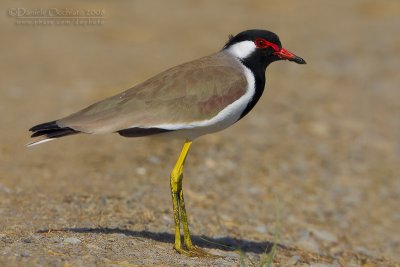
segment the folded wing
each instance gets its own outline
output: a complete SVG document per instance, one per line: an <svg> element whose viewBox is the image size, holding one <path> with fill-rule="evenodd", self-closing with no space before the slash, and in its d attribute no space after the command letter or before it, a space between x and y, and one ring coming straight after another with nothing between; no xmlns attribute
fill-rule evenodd
<svg viewBox="0 0 400 267"><path fill-rule="evenodd" d="M78 112L55 122L61 127L67 127L74 130L87 133L102 133L123 131L131 128L140 129L150 129L162 125L184 125L211 119L230 104L246 93L246 79L242 72L240 64L234 59L224 53L220 52L207 57L180 65L163 72L144 82L124 92L94 104Z"/></svg>

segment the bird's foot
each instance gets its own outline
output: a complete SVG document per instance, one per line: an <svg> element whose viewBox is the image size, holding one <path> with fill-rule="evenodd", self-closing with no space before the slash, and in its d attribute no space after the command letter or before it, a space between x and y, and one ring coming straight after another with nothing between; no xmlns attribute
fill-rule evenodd
<svg viewBox="0 0 400 267"><path fill-rule="evenodd" d="M193 245L185 249L181 248L174 247L174 248L178 253L191 257L202 257L215 258L219 256L215 255L214 255L208 252L203 249Z"/></svg>
<svg viewBox="0 0 400 267"><path fill-rule="evenodd" d="M198 257L204 257L215 258L219 256L212 254L208 252L203 249L196 246L192 245L190 249L189 250L188 248L189 252Z"/></svg>

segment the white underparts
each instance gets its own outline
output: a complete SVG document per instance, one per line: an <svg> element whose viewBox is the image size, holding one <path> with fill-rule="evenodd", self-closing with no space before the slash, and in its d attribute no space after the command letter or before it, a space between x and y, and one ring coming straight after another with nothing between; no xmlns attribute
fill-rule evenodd
<svg viewBox="0 0 400 267"><path fill-rule="evenodd" d="M227 49L226 50L228 53L235 57L239 59L244 59L246 58L256 50L256 46L254 42L250 41L243 41L232 45Z"/></svg>

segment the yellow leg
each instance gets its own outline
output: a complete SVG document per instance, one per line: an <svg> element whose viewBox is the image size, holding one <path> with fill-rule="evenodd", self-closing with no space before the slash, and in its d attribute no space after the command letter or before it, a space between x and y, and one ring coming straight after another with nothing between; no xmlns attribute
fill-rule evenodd
<svg viewBox="0 0 400 267"><path fill-rule="evenodd" d="M188 251L190 256L206 256L213 257L215 256L208 253L202 249L193 245L191 238L190 233L187 216L185 206L182 187L182 180L184 179L180 179L178 188L182 189L179 193L179 197L180 211L182 225L183 229L184 241L185 246Z"/></svg>
<svg viewBox="0 0 400 267"><path fill-rule="evenodd" d="M190 236L190 232L188 222L185 206L183 194L183 190L181 190L179 196L180 211L182 224L183 231L184 237L184 243L187 249L189 250L193 248L193 244ZM180 187L182 187L182 179L180 182Z"/></svg>
<svg viewBox="0 0 400 267"><path fill-rule="evenodd" d="M186 210L184 200L182 187L183 175L183 169L186 158L192 142L190 141L186 141L183 146L181 153L171 173L170 180L171 192L173 204L173 208L175 225L175 236L174 247L179 253L188 255L189 256L213 256L206 252L201 249L194 246L191 239L190 234ZM182 222L185 250L182 246L180 227Z"/></svg>
<svg viewBox="0 0 400 267"><path fill-rule="evenodd" d="M181 212L180 196L182 191L183 167L189 150L192 142L186 141L183 146L181 153L174 167L171 172L170 179L171 192L173 204L173 208L175 225L175 236L174 247L179 253L190 254L182 248L181 239L180 226L182 213ZM183 216L187 217L185 211Z"/></svg>

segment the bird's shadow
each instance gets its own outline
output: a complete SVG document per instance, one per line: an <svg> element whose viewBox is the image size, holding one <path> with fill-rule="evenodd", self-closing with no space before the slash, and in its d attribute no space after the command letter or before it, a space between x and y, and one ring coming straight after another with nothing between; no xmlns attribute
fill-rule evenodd
<svg viewBox="0 0 400 267"><path fill-rule="evenodd" d="M217 249L227 251L235 251L239 250L246 253L250 252L258 254L264 253L268 253L272 250L274 243L267 241L252 241L228 237L214 238L205 236L191 235L193 241L195 245L204 248ZM103 228L65 228L54 230L48 229L36 231L39 233L46 233L54 231L81 233L117 234L123 234L127 236L151 239L160 242L169 243L173 244L174 240L174 235L169 233L163 232L139 231L116 228ZM277 246L282 247L284 245L277 244Z"/></svg>

